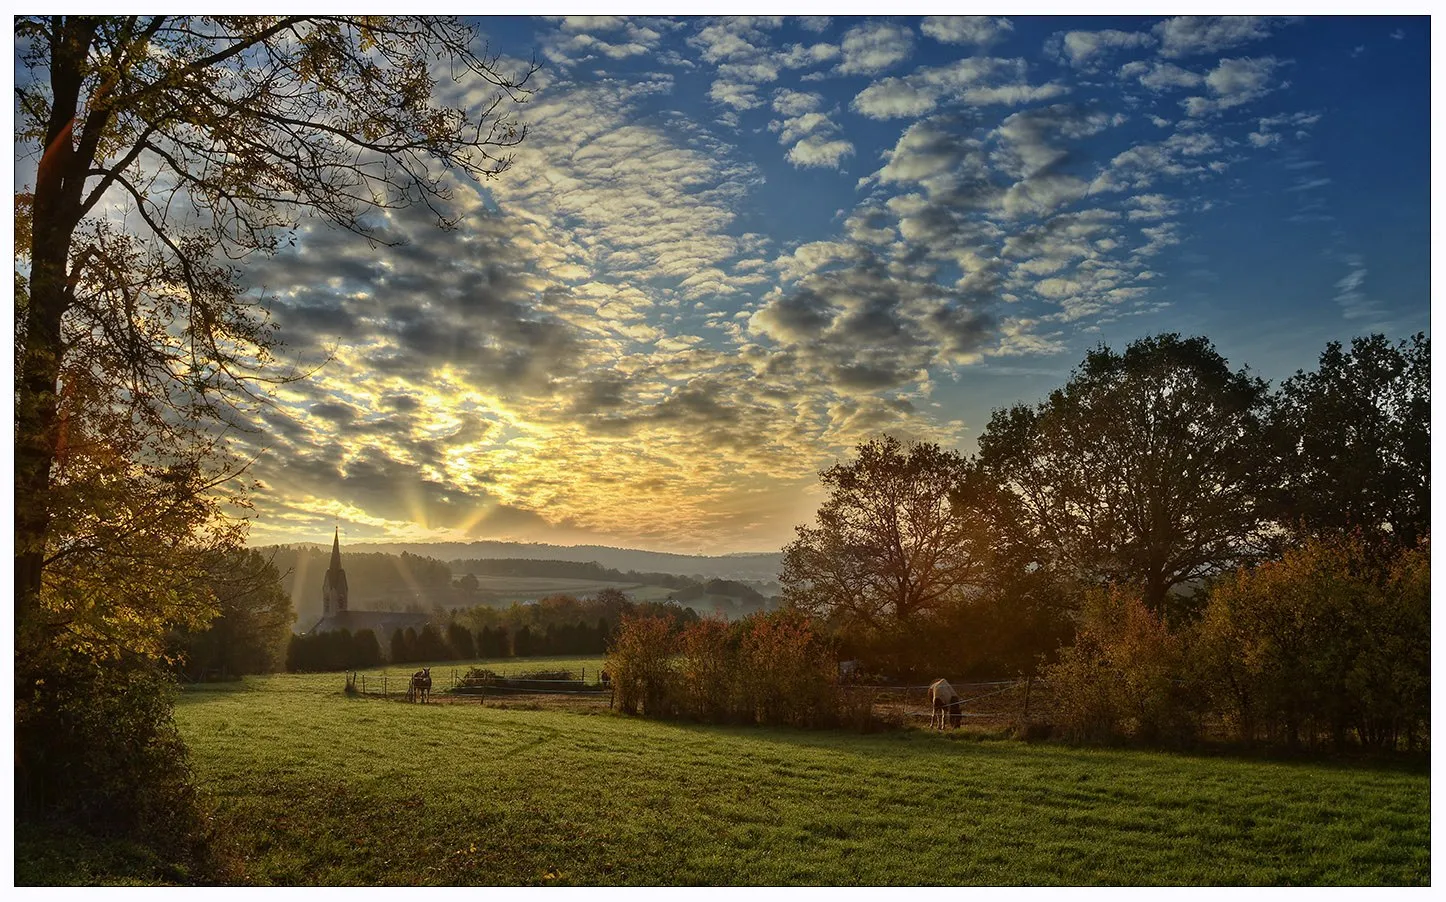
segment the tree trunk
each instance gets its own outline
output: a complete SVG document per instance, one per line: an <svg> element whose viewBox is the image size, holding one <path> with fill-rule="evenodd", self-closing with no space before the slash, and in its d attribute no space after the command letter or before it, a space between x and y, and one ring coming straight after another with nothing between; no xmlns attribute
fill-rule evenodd
<svg viewBox="0 0 1446 902"><path fill-rule="evenodd" d="M49 494L58 438L58 396L60 372L64 351L60 326L70 303L68 268L73 232L80 218L81 198L90 158L76 154L73 133L83 78L83 67L96 27L92 20L53 19L51 66L52 105L44 152L38 165L32 207L32 239L29 296L25 305L16 392L15 486L16 618L17 675L23 675L46 638L39 605L50 519ZM34 685L24 678L17 680L17 698L29 698Z"/></svg>

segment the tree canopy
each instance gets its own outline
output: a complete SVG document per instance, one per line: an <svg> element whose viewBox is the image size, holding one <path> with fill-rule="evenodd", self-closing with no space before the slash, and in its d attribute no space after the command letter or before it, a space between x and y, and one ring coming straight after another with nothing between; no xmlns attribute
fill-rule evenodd
<svg viewBox="0 0 1446 902"><path fill-rule="evenodd" d="M125 699L108 684L108 662L122 662L127 679L157 680L169 630L201 630L218 612L205 562L239 546L244 534L245 462L228 457L225 439L267 383L296 377L277 363L275 329L259 297L242 292L239 265L287 244L304 218L371 237L374 210L420 204L450 227L446 201L458 180L491 178L505 171L526 130L514 116L535 66L489 55L470 26L457 18L344 16L53 16L16 18L16 143L22 180L33 164L34 176L16 194L16 455L15 476L17 772L32 786L73 785L53 778L83 766L55 749L85 749L90 762L160 741L166 730L164 693L125 692L157 701L119 729L97 732L87 699ZM76 733L56 740L57 723Z"/></svg>
<svg viewBox="0 0 1446 902"><path fill-rule="evenodd" d="M1260 452L1268 386L1245 370L1233 371L1207 339L1166 334L1134 341L1120 354L1103 345L1089 352L1068 383L1035 407L1021 404L995 413L980 439L980 462L991 480L1011 493L1017 540L1038 549L1044 564L1072 578L1138 585L1148 603L1158 611L1171 589L1240 560L1257 543L1262 517L1257 500L1273 468Z"/></svg>
<svg viewBox="0 0 1446 902"><path fill-rule="evenodd" d="M1280 483L1272 498L1272 512L1286 529L1321 536L1361 531L1374 540L1409 548L1430 531L1430 342L1423 332L1394 344L1380 333L1353 339L1347 351L1340 342L1331 342L1322 353L1316 371L1299 371L1281 385L1272 419L1273 433L1282 463Z"/></svg>
<svg viewBox="0 0 1446 902"><path fill-rule="evenodd" d="M826 469L819 476L832 493L817 514L816 526L797 526L797 539L785 548L781 578L785 600L797 607L873 626L903 625L952 598L979 576L981 535L971 518L956 516L950 497L965 479L966 461L958 454L925 442L904 446L890 436L859 445L857 460Z"/></svg>
<svg viewBox="0 0 1446 902"><path fill-rule="evenodd" d="M50 16L17 19L17 144L36 163L34 189L18 193L20 236L17 251L17 619L27 627L34 619L59 499L52 496L55 459L64 428L60 395L86 372L111 394L104 402L126 406L140 438L136 456L157 459L195 449L197 421L226 422L229 406L248 396L254 379L275 378L273 327L255 301L240 292L235 261L276 250L304 215L368 236L368 214L379 207L424 204L449 226L443 206L456 176L486 178L504 171L526 131L514 117L514 101L525 100L531 65L510 66L476 45L474 30L458 19L423 17L122 17Z"/></svg>

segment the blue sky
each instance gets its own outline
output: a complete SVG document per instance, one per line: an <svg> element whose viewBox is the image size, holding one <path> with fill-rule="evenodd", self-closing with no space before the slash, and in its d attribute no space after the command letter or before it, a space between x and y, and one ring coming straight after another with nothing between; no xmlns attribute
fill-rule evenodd
<svg viewBox="0 0 1446 902"><path fill-rule="evenodd" d="M504 538L718 552L779 548L821 502L815 474L879 431L972 451L992 408L1037 399L1064 382L1087 348L1169 330L1209 336L1229 359L1275 382L1313 363L1326 342L1382 330L1395 338L1429 328L1429 22L1428 18L1073 17L479 19L494 51L543 63L522 116L531 129L511 171L486 187L458 186L456 232L437 234L420 215L394 214L385 227L406 246L392 251L308 227L295 250L252 266L247 278L273 295L283 336L302 359L334 358L313 379L286 388L267 417L259 474L267 485L252 541L317 540L338 520L350 540Z"/></svg>

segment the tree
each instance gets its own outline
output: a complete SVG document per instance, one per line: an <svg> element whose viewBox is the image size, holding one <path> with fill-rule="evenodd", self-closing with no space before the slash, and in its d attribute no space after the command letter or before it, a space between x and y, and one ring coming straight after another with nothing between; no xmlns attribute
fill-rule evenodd
<svg viewBox="0 0 1446 902"><path fill-rule="evenodd" d="M183 655L183 670L192 679L204 679L209 672L227 676L273 672L280 665L295 616L289 596L281 590L279 574L273 563L257 551L249 550L218 555L209 568L209 584L218 604L219 614L203 631L178 634L176 641L178 652Z"/></svg>
<svg viewBox="0 0 1446 902"><path fill-rule="evenodd" d="M1261 437L1267 385L1246 370L1234 371L1207 339L1166 334L1134 341L1120 355L1103 345L1089 352L1068 383L1037 406L1019 405L995 412L980 440L980 461L989 479L1010 493L1015 544L1037 550L1041 564L1067 578L1136 586L1149 608L1163 613L1171 590L1244 559L1259 545L1262 516L1256 501L1270 470Z"/></svg>
<svg viewBox="0 0 1446 902"><path fill-rule="evenodd" d="M354 17L46 17L17 18L17 152L36 164L33 189L17 193L15 526L17 756L41 768L67 764L30 758L34 730L54 726L41 710L56 700L63 669L82 682L105 678L91 663L124 660L137 667L161 659L169 629L196 629L216 614L199 566L212 552L240 546L244 528L224 514L245 492L221 439L267 380L289 378L275 369L273 327L259 306L240 291L234 262L277 250L303 215L370 236L368 214L379 207L424 204L446 226L450 174L483 179L504 171L524 131L511 117L531 68L507 76L496 58L474 49L472 29L457 19ZM433 98L438 80L446 77L484 87L493 99L471 109L449 107ZM103 732L71 738L77 743L151 741ZM72 687L64 704L83 704L88 690ZM64 721L87 730L96 718L78 717Z"/></svg>
<svg viewBox="0 0 1446 902"><path fill-rule="evenodd" d="M447 626L447 643L450 647L453 659L470 660L478 656L471 632L462 624L454 622Z"/></svg>
<svg viewBox="0 0 1446 902"><path fill-rule="evenodd" d="M818 512L816 526L798 526L796 540L785 548L781 576L785 600L796 607L872 630L909 627L924 612L935 611L979 579L982 565L980 523L951 504L951 496L964 480L968 463L958 454L924 442L904 446L891 436L858 445L856 461L833 466L819 475L832 494Z"/></svg>
<svg viewBox="0 0 1446 902"><path fill-rule="evenodd" d="M1398 548L1412 548L1430 529L1430 340L1419 333L1394 345L1381 333L1353 339L1347 352L1338 341L1328 344L1314 373L1299 371L1281 385L1272 414L1272 432L1283 462L1281 483L1273 497L1272 514L1292 534L1341 536L1359 529L1373 540Z"/></svg>
<svg viewBox="0 0 1446 902"><path fill-rule="evenodd" d="M179 423L227 419L227 408L269 372L273 328L238 289L232 261L275 251L301 215L315 216L368 236L367 212L378 207L423 203L444 223L450 171L484 179L505 170L524 131L511 117L511 100L524 100L528 66L514 78L501 71L498 58L474 51L472 29L456 19L353 17L51 17L17 19L17 143L37 160L34 189L16 197L23 227L17 244L16 619L21 642L43 641L56 631L40 607L43 578L60 527L55 465L64 430L61 399L72 375L88 366L104 369L112 402L123 401L147 429L145 453L162 456L195 440ZM476 82L497 93L479 109L451 108L433 99L438 73ZM121 232L106 215L112 205L129 206L135 233Z"/></svg>
<svg viewBox="0 0 1446 902"><path fill-rule="evenodd" d="M380 644L373 630L364 627L352 636L352 653L348 664L349 668L360 668L373 667L382 663L383 657Z"/></svg>

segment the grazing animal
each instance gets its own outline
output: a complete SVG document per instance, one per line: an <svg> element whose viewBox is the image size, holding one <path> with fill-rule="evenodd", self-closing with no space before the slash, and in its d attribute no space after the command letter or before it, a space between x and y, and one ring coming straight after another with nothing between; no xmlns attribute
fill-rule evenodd
<svg viewBox="0 0 1446 902"><path fill-rule="evenodd" d="M430 675L430 668L423 668L412 675L408 700L426 703L429 699L432 682Z"/></svg>
<svg viewBox="0 0 1446 902"><path fill-rule="evenodd" d="M930 725L931 730L936 726L942 731L950 720L955 728L959 725L962 714L959 707L962 700L947 680L941 678L930 685L932 711Z"/></svg>

